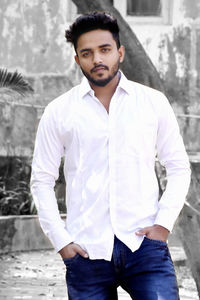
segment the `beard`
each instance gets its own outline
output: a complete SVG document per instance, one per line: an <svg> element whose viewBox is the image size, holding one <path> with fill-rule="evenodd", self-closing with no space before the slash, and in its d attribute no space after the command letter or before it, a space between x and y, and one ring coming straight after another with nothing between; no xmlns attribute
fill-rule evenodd
<svg viewBox="0 0 200 300"><path fill-rule="evenodd" d="M81 68L81 70L84 75L88 80L88 81L94 85L98 86L99 87L103 87L107 85L117 74L119 70L119 66L120 62L119 59L116 64L112 67L111 72L111 73L107 78L101 79L94 79L89 73L85 71ZM89 72L92 73L93 73L97 67L102 66L107 70L109 70L109 68L107 66L103 65L99 65L95 67Z"/></svg>

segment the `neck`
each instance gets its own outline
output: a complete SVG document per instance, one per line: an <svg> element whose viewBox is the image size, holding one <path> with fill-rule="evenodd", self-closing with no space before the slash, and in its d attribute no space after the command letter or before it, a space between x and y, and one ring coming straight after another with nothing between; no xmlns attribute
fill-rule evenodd
<svg viewBox="0 0 200 300"><path fill-rule="evenodd" d="M111 99L117 87L118 83L120 79L120 75L119 71L116 75L106 86L102 87L97 86L91 83L90 82L91 87L94 91L95 95L98 99L104 106L108 113L109 113L109 107Z"/></svg>

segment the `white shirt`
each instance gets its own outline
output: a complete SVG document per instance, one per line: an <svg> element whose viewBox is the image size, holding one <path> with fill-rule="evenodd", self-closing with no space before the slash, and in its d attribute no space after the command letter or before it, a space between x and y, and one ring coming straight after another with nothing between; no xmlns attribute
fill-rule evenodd
<svg viewBox="0 0 200 300"><path fill-rule="evenodd" d="M190 166L179 131L178 125L172 109L165 96L160 92L129 80L122 74L120 81L110 103L109 114L95 95L85 77L82 83L56 99L47 106L40 122L37 134L32 169L31 188L38 212L41 225L57 251L71 242L75 242L88 252L90 258L111 260L114 238L114 234L133 251L139 248L143 238L135 235L136 230L155 224L161 225L171 231L183 205L188 190L190 179ZM65 157L64 171L66 182L67 213L66 224L60 217L54 191L55 180L59 177L58 171L62 155ZM154 169L156 153L162 164L166 167L168 180L167 188L158 202L159 189Z"/></svg>

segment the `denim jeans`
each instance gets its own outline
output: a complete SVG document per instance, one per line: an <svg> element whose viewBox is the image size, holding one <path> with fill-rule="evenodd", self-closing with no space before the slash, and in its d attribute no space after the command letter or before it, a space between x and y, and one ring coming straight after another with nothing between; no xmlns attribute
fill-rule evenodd
<svg viewBox="0 0 200 300"><path fill-rule="evenodd" d="M140 247L137 251L133 252L124 244L120 240L115 237L113 253L111 262L102 259L92 260L84 258L77 254L75 257L63 260L67 268L66 278L69 300L118 300L117 287L120 286L129 293L132 299L139 300L179 300L177 281L173 265L168 248L167 243L163 241L158 241L145 238Z"/></svg>

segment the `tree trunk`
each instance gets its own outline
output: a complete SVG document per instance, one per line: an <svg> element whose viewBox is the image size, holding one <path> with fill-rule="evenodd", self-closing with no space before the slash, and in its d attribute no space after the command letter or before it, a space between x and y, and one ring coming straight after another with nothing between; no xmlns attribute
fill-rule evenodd
<svg viewBox="0 0 200 300"><path fill-rule="evenodd" d="M83 0L73 0L74 4L78 7L80 12L84 13L97 10L100 11L106 11L110 13L117 18L120 29L121 34L120 35L121 44L125 46L126 53L124 62L121 67L122 70L128 79L144 84L164 92L164 86L157 71L140 43L137 38L128 24L123 18L119 12L114 8L108 0Z"/></svg>
<svg viewBox="0 0 200 300"><path fill-rule="evenodd" d="M130 27L119 13L111 4L109 0L83 0L72 0L83 14L84 13L97 10L110 12L113 16L117 18L121 33L121 43L125 46L126 52L125 59L121 68L124 73L129 79L149 86L153 88L157 89L166 93L163 83L158 73L136 36L132 31ZM185 206L182 212L179 223L178 230L183 246L190 264L193 276L196 283L199 295L200 296L200 244L200 216L196 214L189 207ZM192 181L188 200L191 205L196 206L196 210L200 212L200 203L198 203L197 195L200 194L200 190L196 191L199 186L200 179L198 179L200 172L200 165L193 164Z"/></svg>
<svg viewBox="0 0 200 300"><path fill-rule="evenodd" d="M188 195L188 204L185 205L180 216L178 220L178 233L180 237L187 257L190 264L192 273L197 286L198 293L200 297L200 196L199 198L200 192L200 161L191 161L192 176L191 181L190 189Z"/></svg>

